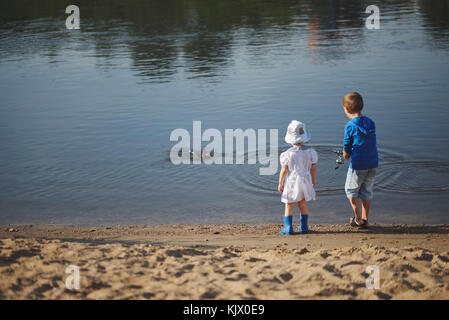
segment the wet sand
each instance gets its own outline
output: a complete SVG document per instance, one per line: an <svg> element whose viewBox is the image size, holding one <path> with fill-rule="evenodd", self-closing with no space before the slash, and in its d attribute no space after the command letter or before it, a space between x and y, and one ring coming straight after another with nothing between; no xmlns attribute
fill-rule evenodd
<svg viewBox="0 0 449 320"><path fill-rule="evenodd" d="M449 299L449 225L428 226L376 225L367 230L360 230L341 225L311 226L311 234L280 235L280 224L253 226L224 224L218 225L111 226L82 227L68 226L0 226L0 299ZM71 264L80 268L80 290L67 290L65 283L68 276L65 271ZM373 264L379 269L380 289L370 289L366 287L367 272L365 268Z"/></svg>

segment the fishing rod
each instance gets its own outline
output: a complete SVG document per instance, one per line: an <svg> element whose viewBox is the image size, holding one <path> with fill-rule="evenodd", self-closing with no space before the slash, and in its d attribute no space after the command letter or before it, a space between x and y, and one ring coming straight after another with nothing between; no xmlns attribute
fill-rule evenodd
<svg viewBox="0 0 449 320"><path fill-rule="evenodd" d="M337 156L336 162L337 166L336 165L335 170L336 170L341 166L339 165L344 164L343 153L343 151L338 149L334 149L333 151Z"/></svg>

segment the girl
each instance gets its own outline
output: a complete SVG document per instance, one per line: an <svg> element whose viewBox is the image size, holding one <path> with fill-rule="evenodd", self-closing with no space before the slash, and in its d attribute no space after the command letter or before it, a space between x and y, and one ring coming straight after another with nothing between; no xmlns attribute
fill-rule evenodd
<svg viewBox="0 0 449 320"><path fill-rule="evenodd" d="M285 205L284 227L281 231L282 234L293 234L292 219L295 203L297 203L300 210L300 224L298 232L303 233L308 233L308 210L306 205L306 201L315 200L315 192L314 187L316 183L316 165L318 158L317 152L314 149L304 146L311 138L310 132L306 130L305 124L295 120L289 124L285 138L286 142L294 146L280 155L280 162L282 167L279 179L278 191L282 193L281 200Z"/></svg>

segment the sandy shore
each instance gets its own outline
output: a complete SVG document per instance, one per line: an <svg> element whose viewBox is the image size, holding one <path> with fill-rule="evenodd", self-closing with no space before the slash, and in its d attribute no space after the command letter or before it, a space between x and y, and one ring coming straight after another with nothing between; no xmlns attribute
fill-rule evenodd
<svg viewBox="0 0 449 320"><path fill-rule="evenodd" d="M280 235L280 225L247 226L226 224L220 225L115 226L80 227L66 226L0 226L0 299L375 299L449 299L449 225L429 226L372 226L370 230L357 230L343 225L311 226L311 234L286 236ZM80 290L68 290L65 283L67 278L66 269L71 264L80 268ZM366 288L367 268L371 265L378 267L380 288L371 290Z"/></svg>

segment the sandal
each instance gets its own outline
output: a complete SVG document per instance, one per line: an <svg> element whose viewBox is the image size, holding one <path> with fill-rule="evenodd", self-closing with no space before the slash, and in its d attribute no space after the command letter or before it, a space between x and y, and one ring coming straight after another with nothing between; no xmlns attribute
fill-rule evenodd
<svg viewBox="0 0 449 320"><path fill-rule="evenodd" d="M351 218L350 219L350 226L355 227L357 227L363 229L368 229L368 224L367 220L361 220L363 221L362 224L358 224L356 221L356 217L355 216Z"/></svg>
<svg viewBox="0 0 449 320"><path fill-rule="evenodd" d="M359 226L363 229L369 229L369 225L367 220L363 219L363 221L362 225Z"/></svg>
<svg viewBox="0 0 449 320"><path fill-rule="evenodd" d="M349 222L350 226L354 227L358 227L360 225L356 223L356 218L355 216L351 218L350 218Z"/></svg>

